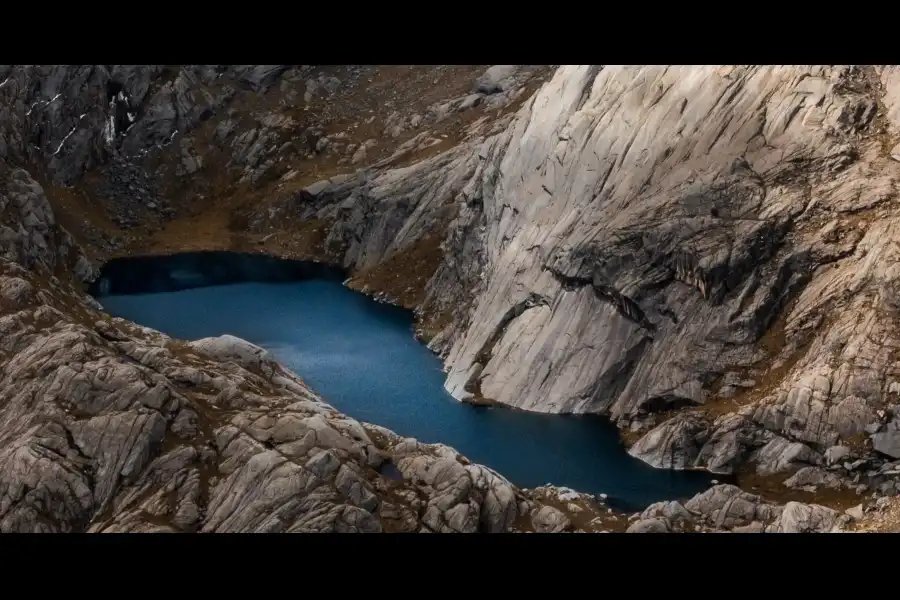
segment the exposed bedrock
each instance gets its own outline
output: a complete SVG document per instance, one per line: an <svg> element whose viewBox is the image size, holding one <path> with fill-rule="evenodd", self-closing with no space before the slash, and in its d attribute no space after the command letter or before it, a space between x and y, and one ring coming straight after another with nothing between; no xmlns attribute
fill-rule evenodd
<svg viewBox="0 0 900 600"><path fill-rule="evenodd" d="M30 161L45 164L57 183L71 184L87 171L104 164L115 154L138 159L157 149L171 144L177 133L183 133L198 125L231 101L239 89L263 91L292 66L283 65L0 65L0 152L0 156L12 162Z"/></svg>
<svg viewBox="0 0 900 600"><path fill-rule="evenodd" d="M852 211L888 202L895 190L893 161L875 159L886 174L872 182L872 164L856 160L852 125L842 135L839 117L849 104L865 98L835 92L832 72L814 68L695 69L563 67L512 124L499 161L497 180L482 200L487 226L484 235L484 289L476 299L468 328L448 351L448 389L462 399L465 375L481 360L480 388L483 396L521 408L552 412L601 412L619 418L706 403L711 385L727 371L752 367L768 356L758 343L782 310L806 288L818 267L854 253L856 240L825 244L817 226L806 233L802 227L820 215ZM509 322L505 317L509 309L535 295L543 299ZM819 295L794 309L821 308L828 299ZM788 323L813 327L813 315ZM868 179L863 192L855 192L863 178ZM802 336L787 336L798 345Z"/></svg>
<svg viewBox="0 0 900 600"><path fill-rule="evenodd" d="M624 530L627 518L605 507L602 499L565 488L520 489L489 468L474 464L451 448L400 437L383 427L359 422L336 411L261 348L228 334L186 343L103 313L94 301L78 292L64 268L54 277L51 270L74 252L63 232L53 224L51 211L42 211L43 191L25 171L2 169L2 216L20 235L0 240L0 473L0 532L487 532L528 531L543 532ZM662 502L631 518L633 532L738 531L744 526L769 531L827 531L850 522L831 509L794 502L782 507L729 486L717 486L684 503ZM848 453L830 452L831 459L848 458Z"/></svg>
<svg viewBox="0 0 900 600"><path fill-rule="evenodd" d="M56 224L41 187L22 169L9 169L0 161L0 532L493 532L582 528L605 509L590 496L574 493L567 497L586 520L576 528L561 511L544 502L557 493L550 487L536 492L520 490L491 469L473 464L446 445L425 445L334 411L296 376L278 365L265 350L229 335L185 343L102 313L96 303L73 288L70 269L85 258Z"/></svg>
<svg viewBox="0 0 900 600"><path fill-rule="evenodd" d="M493 470L473 463L448 446L422 443L339 413L259 347L229 335L186 343L103 313L95 301L81 293L77 284L94 278L93 268L66 231L57 225L42 188L25 170L10 168L0 160L0 222L7 233L0 237L0 532L411 532L604 531L626 522L595 497L564 488L519 489Z"/></svg>
<svg viewBox="0 0 900 600"><path fill-rule="evenodd" d="M633 454L659 467L705 467L723 473L752 458L765 473L816 463L828 447L872 433L899 386L892 359L897 342L897 184L900 166L891 156L898 98L894 67L636 67L564 66L520 110L503 131L407 169L365 172L355 181L323 182L303 192L301 215L329 213L338 222L330 235L352 240L344 257L348 266L364 266L407 244L431 224L453 215L443 245L445 259L430 282L422 312L448 310L456 317L430 344L446 359L448 390L458 399L480 398L539 412L601 412L638 432L665 421L631 449ZM395 215L389 238L382 237L383 222L366 214Z"/></svg>
<svg viewBox="0 0 900 600"><path fill-rule="evenodd" d="M639 437L630 453L659 468L703 468L729 474L749 463L761 474L784 474L797 487L848 485L894 494L900 444L896 358L900 281L897 205L900 80L897 67L787 66L731 67L630 67L583 65L562 67L514 114L499 118L443 153L398 169L390 159L314 184L251 214L246 224L260 232L273 220L284 226L316 219L326 224L326 247L351 271L374 267L430 235L441 235L443 258L426 287L419 315L442 315L430 346L445 359L448 389L459 400L487 400L533 411L605 413ZM41 164L56 183L70 183L111 156L142 157L227 108L239 91L262 95L290 66L205 66L32 66L0 67L0 155L11 164ZM38 184L23 170L4 170L0 212L0 253L21 267L5 267L3 361L7 384L34 386L6 407L11 440L54 438L44 446L75 460L75 447L100 468L105 436L97 436L96 411L76 406L80 441L67 441L75 430L27 429L45 423L43 409L59 399L45 390L53 371L95 361L92 336L79 330L96 319L65 294L53 300L46 282L27 274L33 270L90 280L96 272L55 220ZM139 394L102 388L116 406L100 410L104 418L135 408L131 423L148 437L99 472L79 475L92 492L67 509L69 528L108 500L111 468L132 485L157 449L169 447L155 415L135 409ZM234 131L240 118L217 125L231 142L233 164L254 181L277 137L262 130ZM498 65L472 85L482 99L509 95L515 84L515 66ZM772 530L828 529L835 520L817 510L785 509ZM47 330L67 341L65 361L25 360ZM452 506L424 527L468 528L479 509ZM172 397L191 395L177 386L148 402L166 423L181 423ZM204 164L193 141L180 143L180 174L198 173ZM534 504L533 528L552 531L564 520ZM672 514L647 516L657 520L636 529L673 530ZM750 528L774 526L776 515L747 513ZM126 376L161 391L153 374ZM328 520L366 529L354 516ZM217 388L211 393L217 407L229 399ZM30 482L14 493L36 494Z"/></svg>

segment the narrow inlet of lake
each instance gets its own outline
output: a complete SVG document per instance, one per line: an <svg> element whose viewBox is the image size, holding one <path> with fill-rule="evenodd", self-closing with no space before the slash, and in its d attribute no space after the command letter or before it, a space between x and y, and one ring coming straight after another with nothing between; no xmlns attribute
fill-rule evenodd
<svg viewBox="0 0 900 600"><path fill-rule="evenodd" d="M192 340L225 334L235 335L268 349L278 361L298 374L331 405L358 420L384 426L401 435L452 446L471 460L491 467L522 488L550 483L596 494L607 493L611 506L636 511L655 501L687 498L709 486L709 473L657 470L626 454L615 427L602 418L534 414L500 408L484 408L456 402L443 388L444 376L439 359L412 336L412 319L409 312L383 305L347 289L333 277L271 283L245 282L154 293L99 294L101 303L109 313L158 330L178 339ZM174 279L187 288L192 277L202 280L202 276L173 267Z"/></svg>

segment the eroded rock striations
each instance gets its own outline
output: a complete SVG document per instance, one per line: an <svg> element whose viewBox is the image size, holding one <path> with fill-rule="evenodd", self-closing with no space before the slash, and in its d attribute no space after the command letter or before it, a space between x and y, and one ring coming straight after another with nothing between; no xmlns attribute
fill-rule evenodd
<svg viewBox="0 0 900 600"><path fill-rule="evenodd" d="M430 345L446 359L449 391L460 400L488 400L529 410L607 414L639 439L630 453L659 468L706 468L717 473L734 473L749 464L762 475L788 473L800 467L822 465L828 448L848 444L868 460L833 463L830 468L859 487L890 494L896 487L879 469L895 456L894 407L900 385L897 369L897 187L900 165L891 152L898 138L896 67L625 67L565 66L530 99L500 134L470 141L470 151L458 149L407 169L378 172L360 182L324 183L308 190L309 203L378 206L381 215L414 201L415 210L399 224L391 246L376 243L381 224L338 216L334 232L350 225L358 247L379 248L379 253L345 253L343 263L359 269L404 245L446 204L458 207L443 244L445 258L430 281L420 313L452 313Z"/></svg>
<svg viewBox="0 0 900 600"><path fill-rule="evenodd" d="M3 237L0 276L0 531L77 531L336 532L418 531L497 532L531 527L528 515L542 516L544 505L485 467L472 464L450 448L403 439L383 428L362 424L335 411L259 348L232 336L183 343L107 315L65 281L52 275L50 270L77 251L54 222L42 190L24 170L2 169L4 223L18 222L18 235Z"/></svg>
<svg viewBox="0 0 900 600"><path fill-rule="evenodd" d="M393 111L372 137L355 143L321 125L296 132L297 107L327 96L330 108L353 78L378 76L356 67L342 81L304 66L0 66L0 155L10 165L38 165L39 173L4 167L0 230L3 261L0 455L3 459L0 530L305 530L571 530L587 522L555 495L521 490L443 447L423 446L336 413L288 373L239 340L221 339L186 345L106 316L68 285L67 275L90 280L95 268L60 226L34 177L77 188L84 173L103 172L114 184L106 200L123 230L139 226L148 210L165 220L178 214L149 176L212 179L216 159L237 185L263 190L275 178L271 200L243 205L226 238L261 235L260 242L315 222L323 255L359 274L375 271L430 239L441 239L439 257L414 306L448 369L447 389L459 400L487 400L534 411L606 414L639 439L629 451L655 467L788 475L790 487L896 494L897 397L897 198L900 85L896 67L657 67L563 66L530 95L542 71L533 66L495 65L473 80L467 92L413 112ZM800 503L774 504L732 486L718 486L686 503L651 507L631 524L630 531L728 530L829 531L847 520L833 509ZM333 157L339 172L316 183L299 185L291 156ZM123 250L120 241L91 242L91 249ZM380 472L386 456L400 473L396 480ZM459 117L453 137L435 132ZM392 150L381 139L402 140Z"/></svg>

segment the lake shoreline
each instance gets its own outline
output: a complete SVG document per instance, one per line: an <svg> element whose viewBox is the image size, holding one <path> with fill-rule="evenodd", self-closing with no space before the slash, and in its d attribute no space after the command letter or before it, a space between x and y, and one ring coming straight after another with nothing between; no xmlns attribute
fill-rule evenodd
<svg viewBox="0 0 900 600"><path fill-rule="evenodd" d="M553 415L457 403L443 388L445 376L439 359L424 345L409 334L414 325L413 311L375 300L346 286L339 270L324 270L325 278L316 277L317 272L265 260L255 263L245 255L235 257L242 267L228 266L212 277L202 269L215 267L217 260L233 258L222 253L206 256L143 258L136 264L121 260L115 269L104 270L102 277L111 278L125 272L129 282L142 281L142 286L112 284L110 290L139 290L144 293L97 295L108 312L185 340L230 333L268 349L281 362L293 370L338 410L422 441L452 445L472 461L488 465L521 487L537 487L549 482L595 495L606 494L608 505L623 509L640 509L656 501L688 498L708 487L712 474L659 470L627 455L616 427L600 415ZM180 271L182 289L172 289L172 271ZM140 270L150 263L155 275L141 279ZM245 281L222 284L224 274ZM164 292L151 291L152 285L162 280ZM169 278L158 275L168 269ZM244 315L244 323L234 315Z"/></svg>

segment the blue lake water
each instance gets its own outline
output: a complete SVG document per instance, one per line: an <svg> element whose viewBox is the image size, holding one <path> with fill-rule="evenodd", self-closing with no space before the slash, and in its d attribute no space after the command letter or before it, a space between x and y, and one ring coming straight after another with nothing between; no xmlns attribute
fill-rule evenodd
<svg viewBox="0 0 900 600"><path fill-rule="evenodd" d="M358 420L374 423L426 442L441 442L455 448L470 459L493 468L521 487L534 487L547 483L574 488L583 492L608 494L612 505L635 510L656 501L689 497L709 486L710 475L697 472L677 472L654 469L626 454L614 427L601 418L533 414L508 409L475 407L455 401L443 389L444 376L439 359L412 336L412 317L405 311L378 303L345 288L338 281L312 280L286 283L243 283L148 294L105 296L99 299L108 312L184 340L227 334L235 335L268 349L284 365L296 372L330 404Z"/></svg>

